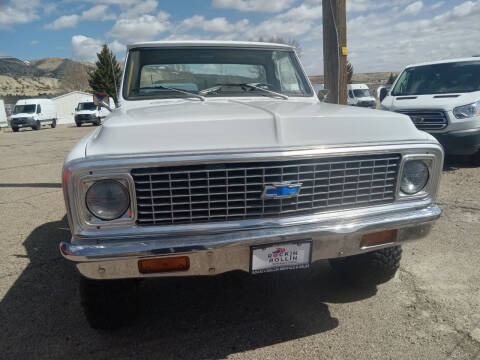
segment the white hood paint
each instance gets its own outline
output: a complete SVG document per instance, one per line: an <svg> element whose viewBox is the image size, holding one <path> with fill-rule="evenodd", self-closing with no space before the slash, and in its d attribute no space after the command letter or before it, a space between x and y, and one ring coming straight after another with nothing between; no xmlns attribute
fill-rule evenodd
<svg viewBox="0 0 480 360"><path fill-rule="evenodd" d="M19 113L15 114L13 114L12 113L11 118L24 118L33 117L37 114L33 113Z"/></svg>
<svg viewBox="0 0 480 360"><path fill-rule="evenodd" d="M414 109L418 110L425 109L437 109L447 111L452 111L454 108L476 102L480 100L480 92L473 92L469 93L460 93L428 95L397 96L396 97L388 96L382 101L382 106L387 109L393 111ZM451 97L445 97L447 96L453 96Z"/></svg>
<svg viewBox="0 0 480 360"><path fill-rule="evenodd" d="M77 110L79 111L75 111L75 115L92 114L96 114L97 111L95 110Z"/></svg>
<svg viewBox="0 0 480 360"><path fill-rule="evenodd" d="M149 103L142 102L143 107L116 109L108 118L96 134L90 138L86 145L86 156L128 155L171 152L215 152L250 149L339 145L411 141L432 141L430 136L423 132L418 131L407 116L388 112L334 105L308 101L286 101L278 99L227 99L209 99L204 102L193 100L165 100Z"/></svg>

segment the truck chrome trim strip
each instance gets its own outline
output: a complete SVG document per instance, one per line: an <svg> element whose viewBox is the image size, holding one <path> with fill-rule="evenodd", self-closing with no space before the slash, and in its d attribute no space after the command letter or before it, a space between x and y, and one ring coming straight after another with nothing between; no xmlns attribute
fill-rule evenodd
<svg viewBox="0 0 480 360"><path fill-rule="evenodd" d="M141 258L165 256L182 254L194 257L198 254L207 254L211 257L221 254L225 250L232 252L248 250L250 246L307 238L312 239L314 254L313 260L358 254L370 250L360 248L361 236L366 233L395 229L399 229L397 242L384 245L391 246L403 241L416 239L425 236L429 230L428 224L437 219L441 214L441 210L437 205L414 211L410 210L364 217L347 221L338 218L328 221L277 229L267 228L252 230L236 231L228 233L214 235L210 234L172 238L153 237L147 238L114 239L100 244L74 244L63 241L60 245L60 251L64 257L78 263L79 270L87 276L94 277L91 271L86 273L81 270L90 265L95 273L100 263L121 260L117 264L124 267L129 267L129 260L135 261ZM216 270L216 273L233 270L245 270L242 266L248 266L248 257L245 264ZM205 258L201 258L201 264L192 260L192 264L203 267L207 275L210 265ZM107 272L105 277L116 278L115 274ZM139 273L129 277L140 277ZM125 274L118 273L118 277ZM334 254L331 249L336 249Z"/></svg>

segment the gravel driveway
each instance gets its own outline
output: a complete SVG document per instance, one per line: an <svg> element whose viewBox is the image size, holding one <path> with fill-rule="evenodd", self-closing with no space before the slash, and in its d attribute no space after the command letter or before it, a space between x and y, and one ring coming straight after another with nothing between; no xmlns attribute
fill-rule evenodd
<svg viewBox="0 0 480 360"><path fill-rule="evenodd" d="M59 359L225 359L480 359L480 168L472 168L461 159L453 159L446 165L442 180L439 202L445 212L428 239L404 245L404 260L396 278L376 288L357 288L338 284L327 263L316 263L312 270L256 276L235 273L203 278L149 280L140 284L140 317L134 326L111 332L98 332L89 328L83 316L77 289L77 273L71 265L61 258L57 249L58 243L69 236L60 181L60 172L64 156L77 140L95 128L89 127L60 126L37 131L22 130L17 134L5 129L0 132L0 359L50 358Z"/></svg>

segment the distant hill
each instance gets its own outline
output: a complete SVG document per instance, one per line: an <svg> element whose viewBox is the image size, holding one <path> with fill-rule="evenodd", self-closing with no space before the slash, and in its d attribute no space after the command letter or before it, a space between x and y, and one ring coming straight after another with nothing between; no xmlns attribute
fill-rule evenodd
<svg viewBox="0 0 480 360"><path fill-rule="evenodd" d="M34 96L42 94L53 94L76 90L89 91L88 77L87 73L95 68L94 64L83 62L79 62L63 58L49 58L27 61L23 61L12 58L0 58L0 95L5 95L9 94Z"/></svg>

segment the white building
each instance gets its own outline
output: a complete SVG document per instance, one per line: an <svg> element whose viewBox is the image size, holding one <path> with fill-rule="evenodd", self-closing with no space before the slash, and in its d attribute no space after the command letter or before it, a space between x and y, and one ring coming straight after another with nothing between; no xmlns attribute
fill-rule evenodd
<svg viewBox="0 0 480 360"><path fill-rule="evenodd" d="M57 116L57 123L60 124L70 123L74 123L74 117L75 109L80 102L93 102L93 95L85 92L79 91L72 91L72 92L58 96L59 97L52 98L56 106Z"/></svg>

